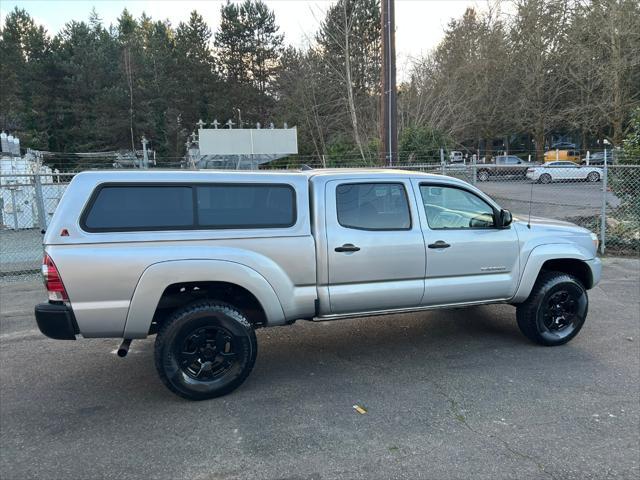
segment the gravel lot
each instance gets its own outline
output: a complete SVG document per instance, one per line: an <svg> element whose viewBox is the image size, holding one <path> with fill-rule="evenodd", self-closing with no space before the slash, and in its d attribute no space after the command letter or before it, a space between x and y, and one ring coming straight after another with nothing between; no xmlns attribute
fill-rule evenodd
<svg viewBox="0 0 640 480"><path fill-rule="evenodd" d="M260 350L255 370L246 383L232 395L216 400L192 403L168 393L156 376L152 359L153 338L135 342L126 360L115 356L116 340L53 341L38 334L32 314L33 304L45 297L39 282L1 285L0 360L0 476L3 480L135 478L182 479L353 479L425 478L440 479L637 479L640 474L640 264L639 260L607 258L602 283L592 291L589 319L581 334L567 346L547 349L528 343L516 328L513 306L494 306L317 324L307 322L258 332ZM353 408L354 403L364 406L368 413L360 415Z"/></svg>

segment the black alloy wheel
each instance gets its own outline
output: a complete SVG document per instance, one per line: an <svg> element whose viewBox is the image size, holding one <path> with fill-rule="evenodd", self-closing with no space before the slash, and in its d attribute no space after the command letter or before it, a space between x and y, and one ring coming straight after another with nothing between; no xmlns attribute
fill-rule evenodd
<svg viewBox="0 0 640 480"><path fill-rule="evenodd" d="M257 341L253 327L242 312L230 305L212 300L201 300L179 309L160 327L155 344L155 362L158 373L165 386L178 395L193 400L202 400L221 396L231 392L243 383L250 373L255 363L257 352Z"/></svg>
<svg viewBox="0 0 640 480"><path fill-rule="evenodd" d="M567 337L571 336L578 327L582 326L588 302L584 290L568 283L549 293L540 307L538 318L540 332L542 336L552 342L560 341Z"/></svg>

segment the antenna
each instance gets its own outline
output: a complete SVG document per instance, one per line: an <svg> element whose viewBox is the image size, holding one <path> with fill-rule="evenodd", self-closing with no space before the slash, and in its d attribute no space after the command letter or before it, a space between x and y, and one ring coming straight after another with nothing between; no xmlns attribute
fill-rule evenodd
<svg viewBox="0 0 640 480"><path fill-rule="evenodd" d="M530 229L531 227L531 215L532 205L533 191L534 183L536 183L532 180L531 184L530 197L529 208L528 217L527 228Z"/></svg>

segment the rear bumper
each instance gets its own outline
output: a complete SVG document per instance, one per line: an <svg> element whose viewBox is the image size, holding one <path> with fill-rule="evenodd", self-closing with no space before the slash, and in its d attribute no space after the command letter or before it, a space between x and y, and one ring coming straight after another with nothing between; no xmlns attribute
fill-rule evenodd
<svg viewBox="0 0 640 480"><path fill-rule="evenodd" d="M35 316L38 327L43 334L52 339L67 340L75 340L79 330L73 312L70 307L60 304L42 303L35 306Z"/></svg>

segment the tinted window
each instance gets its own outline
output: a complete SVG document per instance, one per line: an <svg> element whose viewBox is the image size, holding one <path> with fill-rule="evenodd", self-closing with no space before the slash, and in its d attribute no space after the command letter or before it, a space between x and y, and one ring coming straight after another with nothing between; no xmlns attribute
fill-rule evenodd
<svg viewBox="0 0 640 480"><path fill-rule="evenodd" d="M105 186L99 190L88 213L84 218L83 227L89 231L128 230L144 230L155 229L164 230L191 227L193 223L193 201L191 188L187 186Z"/></svg>
<svg viewBox="0 0 640 480"><path fill-rule="evenodd" d="M493 211L492 207L483 200L474 194L462 189L450 187L428 186L422 185L420 189L429 226L432 229L438 229L485 228L494 226Z"/></svg>
<svg viewBox="0 0 640 480"><path fill-rule="evenodd" d="M411 228L410 214L405 189L402 184L388 183L363 183L359 184L342 184L337 187L336 192L337 215L339 223L344 227L369 230L399 230Z"/></svg>
<svg viewBox="0 0 640 480"><path fill-rule="evenodd" d="M284 185L207 185L196 187L197 197L197 212L199 225L206 228L244 228L255 227L259 228L278 227L287 227L295 224L295 209L294 192L291 187Z"/></svg>

